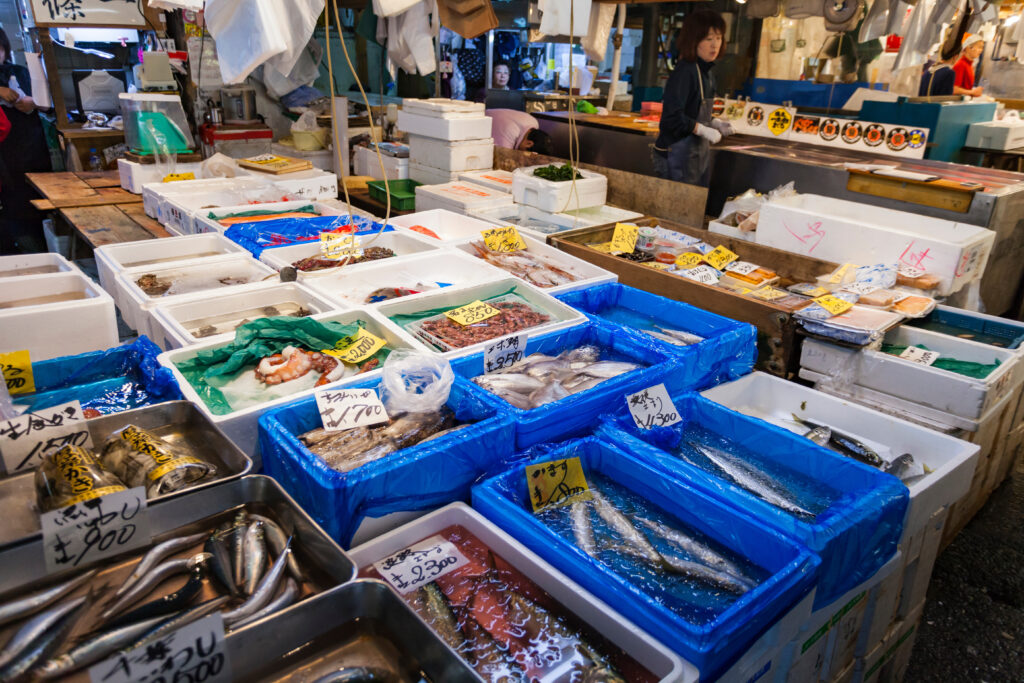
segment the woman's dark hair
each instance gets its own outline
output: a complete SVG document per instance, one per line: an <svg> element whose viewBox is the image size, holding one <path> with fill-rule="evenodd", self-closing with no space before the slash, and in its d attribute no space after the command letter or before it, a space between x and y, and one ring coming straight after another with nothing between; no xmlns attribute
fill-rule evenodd
<svg viewBox="0 0 1024 683"><path fill-rule="evenodd" d="M2 28L0 28L0 46L4 51L4 62L13 62L11 51L11 44L6 34Z"/></svg>
<svg viewBox="0 0 1024 683"><path fill-rule="evenodd" d="M550 155L552 152L552 140L550 135L537 127L528 131L525 137L533 143L529 151L535 152L542 155Z"/></svg>
<svg viewBox="0 0 1024 683"><path fill-rule="evenodd" d="M723 41L719 54L724 49L725 29L725 21L719 13L711 10L703 9L698 9L686 15L683 20L682 28L677 39L677 48L680 58L686 61L693 62L697 61L697 46L708 35L709 31L714 31L722 35Z"/></svg>

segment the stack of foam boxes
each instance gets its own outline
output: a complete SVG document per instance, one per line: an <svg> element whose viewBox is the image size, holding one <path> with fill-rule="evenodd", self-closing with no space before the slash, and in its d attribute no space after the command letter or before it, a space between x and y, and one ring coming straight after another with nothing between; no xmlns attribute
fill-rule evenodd
<svg viewBox="0 0 1024 683"><path fill-rule="evenodd" d="M494 142L491 136L492 119L484 114L484 104L444 99L405 99L398 120L398 128L409 135L409 178L426 185L444 184L457 179L461 172L493 168Z"/></svg>

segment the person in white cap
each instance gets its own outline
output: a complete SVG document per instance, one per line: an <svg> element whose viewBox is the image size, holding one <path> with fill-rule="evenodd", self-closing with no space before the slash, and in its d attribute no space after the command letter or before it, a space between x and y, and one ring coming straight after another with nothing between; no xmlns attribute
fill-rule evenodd
<svg viewBox="0 0 1024 683"><path fill-rule="evenodd" d="M970 34L963 38L961 56L954 66L955 77L953 95L966 95L977 97L981 95L984 90L979 86L975 87L975 76L973 64L981 55L984 49L984 40L979 34Z"/></svg>

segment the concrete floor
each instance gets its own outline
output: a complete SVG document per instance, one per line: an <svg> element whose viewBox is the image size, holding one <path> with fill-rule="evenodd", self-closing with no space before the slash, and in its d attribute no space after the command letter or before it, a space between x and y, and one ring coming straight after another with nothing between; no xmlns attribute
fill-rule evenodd
<svg viewBox="0 0 1024 683"><path fill-rule="evenodd" d="M984 507L936 561L920 630L905 679L906 683L929 682L1024 682L1024 523L1024 461L1018 461L1014 474L994 493Z"/></svg>

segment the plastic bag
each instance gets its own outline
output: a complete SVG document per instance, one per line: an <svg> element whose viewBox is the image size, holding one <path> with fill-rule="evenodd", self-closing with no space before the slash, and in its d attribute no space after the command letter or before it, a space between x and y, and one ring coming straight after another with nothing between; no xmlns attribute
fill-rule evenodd
<svg viewBox="0 0 1024 683"><path fill-rule="evenodd" d="M317 240L322 232L347 232L350 225L355 225L358 235L375 234L380 231L389 232L394 230L389 226L385 227L369 218L358 216L341 215L337 216L322 216L311 218L288 218L236 224L229 227L225 232L225 236L246 249L258 259L265 248L283 246L305 241Z"/></svg>
<svg viewBox="0 0 1024 683"><path fill-rule="evenodd" d="M201 162L200 173L201 178L232 178L237 175L238 169L235 160L221 153L217 153Z"/></svg>
<svg viewBox="0 0 1024 683"><path fill-rule="evenodd" d="M127 489L116 475L106 469L92 451L77 446L69 445L45 457L35 473L35 485L39 509L43 512L94 499L106 494Z"/></svg>
<svg viewBox="0 0 1024 683"><path fill-rule="evenodd" d="M110 434L104 444L100 462L130 487L145 486L147 499L173 492L216 472L214 466L177 449L171 444L151 432L130 424Z"/></svg>
<svg viewBox="0 0 1024 683"><path fill-rule="evenodd" d="M449 362L438 355L402 349L391 353L383 365L383 376L381 382L382 399L389 413L421 413L437 411L447 402L454 379L454 374Z"/></svg>

